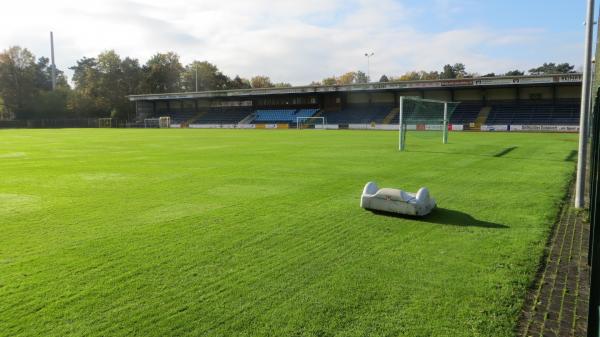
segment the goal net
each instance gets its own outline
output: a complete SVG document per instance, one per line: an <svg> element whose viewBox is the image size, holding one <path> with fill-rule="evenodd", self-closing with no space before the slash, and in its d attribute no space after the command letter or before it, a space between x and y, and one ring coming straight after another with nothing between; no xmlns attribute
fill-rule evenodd
<svg viewBox="0 0 600 337"><path fill-rule="evenodd" d="M112 118L99 118L98 121L98 127L101 128L112 128L113 124L112 122Z"/></svg>
<svg viewBox="0 0 600 337"><path fill-rule="evenodd" d="M324 117L296 117L296 122L297 128L298 130L307 129L326 129L326 118Z"/></svg>
<svg viewBox="0 0 600 337"><path fill-rule="evenodd" d="M159 128L159 118L148 118L144 119L144 127L147 128Z"/></svg>
<svg viewBox="0 0 600 337"><path fill-rule="evenodd" d="M171 123L171 119L169 116L165 116L163 117L159 117L159 127L162 128L170 128Z"/></svg>
<svg viewBox="0 0 600 337"><path fill-rule="evenodd" d="M147 128L170 128L170 126L171 122L170 117L166 116L165 117L153 118L148 118L144 119L144 127Z"/></svg>
<svg viewBox="0 0 600 337"><path fill-rule="evenodd" d="M406 136L408 131L428 131L439 132L443 144L446 144L448 140L448 125L451 117L459 103L442 101L438 100L424 99L416 97L400 97L399 116L399 151L405 150L406 144Z"/></svg>

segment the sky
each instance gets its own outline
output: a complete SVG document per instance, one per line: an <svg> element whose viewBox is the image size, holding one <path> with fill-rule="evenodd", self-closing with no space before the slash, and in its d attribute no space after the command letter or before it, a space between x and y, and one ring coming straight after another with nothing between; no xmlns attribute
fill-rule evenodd
<svg viewBox="0 0 600 337"><path fill-rule="evenodd" d="M397 76L412 70L440 70L444 64L463 62L469 71L483 74L491 72L501 73L513 69L526 70L546 62L569 62L580 68L582 64L586 0L186 0L105 0L101 1L77 0L8 0L0 13L0 50L16 45L28 48L38 57L50 55L49 32L54 31L57 68L68 71L82 57L94 57L103 51L113 49L122 56L136 57L144 64L155 52L174 51L180 55L182 63L187 64L194 60L205 60L217 65L225 75L248 77L261 74L268 76L275 82L288 82L298 86L350 71L369 71L374 81L382 75ZM375 53L368 61L364 53Z"/></svg>

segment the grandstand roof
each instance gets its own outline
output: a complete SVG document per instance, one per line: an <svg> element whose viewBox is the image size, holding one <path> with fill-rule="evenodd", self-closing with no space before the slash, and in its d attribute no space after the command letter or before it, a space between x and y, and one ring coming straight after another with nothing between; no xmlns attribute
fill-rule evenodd
<svg viewBox="0 0 600 337"><path fill-rule="evenodd" d="M574 73L572 74L521 76L499 77L486 77L440 80L414 81L380 82L376 82L361 84L322 86L300 86L284 88L270 88L225 90L194 92L129 95L129 100L133 101L156 100L183 99L208 98L241 97L273 95L345 92L359 92L398 90L433 89L438 88L492 87L523 86L563 83L582 84L582 73Z"/></svg>

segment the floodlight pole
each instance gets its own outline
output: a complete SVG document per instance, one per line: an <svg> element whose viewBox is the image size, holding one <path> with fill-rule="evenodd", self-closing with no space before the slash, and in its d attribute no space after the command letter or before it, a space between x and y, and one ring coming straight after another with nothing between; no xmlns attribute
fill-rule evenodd
<svg viewBox="0 0 600 337"><path fill-rule="evenodd" d="M403 109L404 97L400 95L399 104L399 151L404 151L404 139L403 120Z"/></svg>
<svg viewBox="0 0 600 337"><path fill-rule="evenodd" d="M448 140L448 104L446 101L444 104L443 129L443 144L447 144Z"/></svg>
<svg viewBox="0 0 600 337"><path fill-rule="evenodd" d="M54 47L53 32L50 32L51 55L51 74L52 88L53 92L56 88L56 69L55 62Z"/></svg>
<svg viewBox="0 0 600 337"><path fill-rule="evenodd" d="M579 141L577 170L576 177L575 208L583 208L585 205L585 179L587 155L588 129L588 120L590 105L591 68L594 20L594 0L588 0L587 9L586 29L584 55L584 61L582 85L581 105L580 116Z"/></svg>
<svg viewBox="0 0 600 337"><path fill-rule="evenodd" d="M195 66L195 92L198 92L198 68L196 63Z"/></svg>
<svg viewBox="0 0 600 337"><path fill-rule="evenodd" d="M374 56L374 53L372 52L370 53L365 53L365 55L367 58L368 65L367 70L367 82L371 82L370 77L370 57Z"/></svg>

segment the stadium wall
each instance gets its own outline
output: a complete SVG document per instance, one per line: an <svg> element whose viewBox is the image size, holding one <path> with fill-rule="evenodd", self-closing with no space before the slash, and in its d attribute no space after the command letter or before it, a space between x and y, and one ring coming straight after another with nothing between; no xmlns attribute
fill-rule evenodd
<svg viewBox="0 0 600 337"><path fill-rule="evenodd" d="M482 89L463 89L461 90L456 90L454 93L454 100L457 101L479 101L483 99Z"/></svg>
<svg viewBox="0 0 600 337"><path fill-rule="evenodd" d="M476 130L466 128L463 124L449 124L449 131L453 132L470 131L493 132L546 132L569 133L577 133L579 130L579 126L565 125L482 125ZM261 123L257 124L191 124L187 126L188 128L203 129L257 129L272 130L291 129L296 128L284 123ZM352 123L348 124L326 124L324 128L330 130L344 129L357 130L398 131L398 125L394 124L358 123ZM416 131L440 131L440 125L427 125L407 125L407 130ZM171 124L171 128L181 128L182 124ZM322 125L315 125L313 129L323 129Z"/></svg>
<svg viewBox="0 0 600 337"><path fill-rule="evenodd" d="M433 90L429 91L425 91L424 93L424 97L422 98L429 99L448 101L454 101L453 95L452 91L448 90Z"/></svg>

